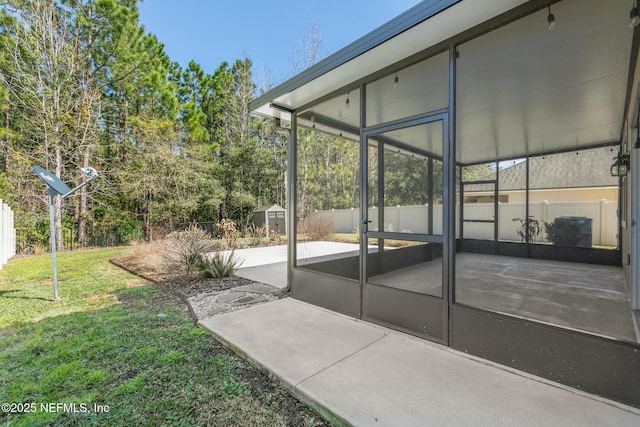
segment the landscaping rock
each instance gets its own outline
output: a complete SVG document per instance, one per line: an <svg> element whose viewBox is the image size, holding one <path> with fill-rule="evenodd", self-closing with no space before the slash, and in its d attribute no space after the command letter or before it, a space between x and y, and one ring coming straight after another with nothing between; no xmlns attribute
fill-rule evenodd
<svg viewBox="0 0 640 427"><path fill-rule="evenodd" d="M224 304L238 299L246 295L246 293L245 292L241 292L231 291L231 292L220 294L217 297L216 301L220 304Z"/></svg>
<svg viewBox="0 0 640 427"><path fill-rule="evenodd" d="M185 283L166 283L162 285L183 296L190 306L197 320L250 307L252 305L280 299L286 295L280 289L240 277L232 276L226 278L201 280Z"/></svg>
<svg viewBox="0 0 640 427"><path fill-rule="evenodd" d="M234 300L234 305L238 306L243 305L253 304L263 302L269 301L269 297L268 299L267 296L263 295L249 295L251 296L246 296L235 301Z"/></svg>
<svg viewBox="0 0 640 427"><path fill-rule="evenodd" d="M267 294L272 294L276 293L281 290L272 286L261 283L254 283L251 284L234 288L234 291L243 291L248 293Z"/></svg>

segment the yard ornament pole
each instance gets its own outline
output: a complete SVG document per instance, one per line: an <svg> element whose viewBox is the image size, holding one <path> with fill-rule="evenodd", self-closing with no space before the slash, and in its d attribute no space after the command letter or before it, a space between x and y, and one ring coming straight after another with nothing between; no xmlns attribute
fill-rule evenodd
<svg viewBox="0 0 640 427"><path fill-rule="evenodd" d="M52 254L53 274L54 300L58 300L57 257L56 250L55 227L55 218L54 197L59 194L63 199L69 196L79 189L83 187L98 177L97 171L93 167L81 168L82 172L86 178L84 182L71 189L53 173L37 166L33 166L32 169L36 174L48 187L50 222L50 241Z"/></svg>

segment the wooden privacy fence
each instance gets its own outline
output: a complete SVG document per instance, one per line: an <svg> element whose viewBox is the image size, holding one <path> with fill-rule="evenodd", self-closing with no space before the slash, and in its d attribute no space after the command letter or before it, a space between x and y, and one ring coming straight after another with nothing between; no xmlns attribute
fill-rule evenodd
<svg viewBox="0 0 640 427"><path fill-rule="evenodd" d="M11 208L0 199L0 270L8 260L16 254L16 234L14 226L14 214Z"/></svg>
<svg viewBox="0 0 640 427"><path fill-rule="evenodd" d="M534 243L547 241L542 221L551 222L556 218L564 216L585 217L592 219L592 245L617 247L618 232L617 201L600 200L584 202L553 202L543 201L529 204L529 214L539 221L542 228L541 233L533 239ZM377 209L370 208L368 218L371 222L369 229L397 232L428 233L429 210L427 205L416 205L412 206L393 206L384 208L384 227L379 227ZM510 241L521 241L518 231L521 223L512 221L516 218L526 218L526 203L499 203L498 208L498 232L499 240ZM332 222L337 233L353 233L358 231L360 220L359 208L315 211L312 216L326 219ZM484 222L464 222L464 238L493 240L494 235L494 224ZM464 218L476 220L494 220L494 205L490 203L464 204ZM433 205L433 234L442 234L442 205Z"/></svg>

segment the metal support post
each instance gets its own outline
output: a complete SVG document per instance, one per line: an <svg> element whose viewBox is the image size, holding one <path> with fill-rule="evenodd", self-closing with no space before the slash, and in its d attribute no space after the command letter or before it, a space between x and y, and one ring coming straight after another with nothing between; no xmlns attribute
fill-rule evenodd
<svg viewBox="0 0 640 427"><path fill-rule="evenodd" d="M55 192L49 188L48 192L49 198L50 222L50 238L52 258L53 274L54 300L59 300L58 291L57 263L56 244L55 221L54 200Z"/></svg>

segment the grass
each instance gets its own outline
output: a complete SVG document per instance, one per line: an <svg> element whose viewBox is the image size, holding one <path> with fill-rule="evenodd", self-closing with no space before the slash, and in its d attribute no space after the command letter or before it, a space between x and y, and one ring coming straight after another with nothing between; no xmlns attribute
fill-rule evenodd
<svg viewBox="0 0 640 427"><path fill-rule="evenodd" d="M59 301L53 301L53 289L51 256L46 254L13 260L0 271L0 328L11 326L23 326L49 317L81 311L104 308L117 303L115 292L147 283L109 264L108 260L125 252L128 248L103 249L60 253L58 257Z"/></svg>
<svg viewBox="0 0 640 427"><path fill-rule="evenodd" d="M60 301L52 301L51 259L47 255L11 260L0 273L0 403L28 404L29 413L0 413L0 426L59 425L165 425L268 426L291 425L316 425L322 423L316 416L275 385L264 383L266 378L221 346L204 330L194 325L186 306L175 297L109 264L108 259L125 254L128 249L109 249L59 254Z"/></svg>

